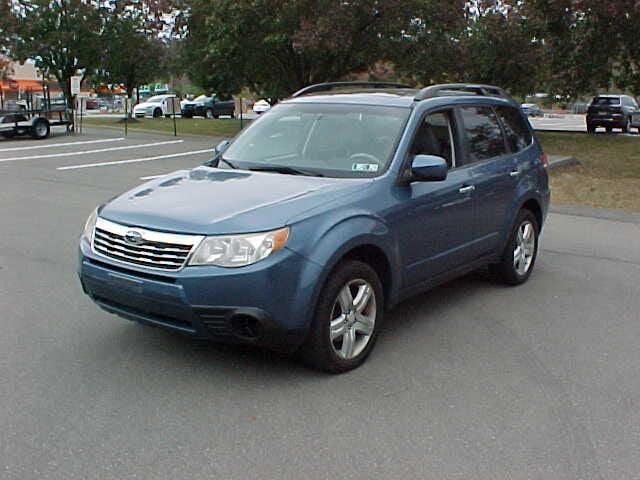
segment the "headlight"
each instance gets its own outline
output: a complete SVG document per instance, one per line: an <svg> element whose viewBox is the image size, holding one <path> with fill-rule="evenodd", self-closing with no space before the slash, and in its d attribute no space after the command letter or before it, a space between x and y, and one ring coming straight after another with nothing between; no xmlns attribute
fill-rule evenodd
<svg viewBox="0 0 640 480"><path fill-rule="evenodd" d="M83 236L91 243L93 239L93 234L97 220L98 216L98 208L96 208L90 215L86 221L83 231Z"/></svg>
<svg viewBox="0 0 640 480"><path fill-rule="evenodd" d="M252 264L264 259L273 253L284 248L289 236L289 228L285 227L274 231L244 235L218 236L206 237L197 248L190 261L189 265L214 265L224 267L240 267Z"/></svg>

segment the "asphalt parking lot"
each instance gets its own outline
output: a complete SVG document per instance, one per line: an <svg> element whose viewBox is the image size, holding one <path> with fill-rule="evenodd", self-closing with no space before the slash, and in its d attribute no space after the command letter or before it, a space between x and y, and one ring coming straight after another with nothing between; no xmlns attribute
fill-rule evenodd
<svg viewBox="0 0 640 480"><path fill-rule="evenodd" d="M639 222L552 213L545 228L542 253L530 282L516 289L498 286L481 275L468 276L404 303L388 316L376 349L362 368L339 377L307 370L291 359L250 348L213 345L122 320L98 309L82 292L75 273L77 240L84 221L96 205L150 177L203 163L218 139L184 138L136 133L125 138L116 130L87 130L83 136L56 136L41 142L30 140L0 141L0 317L3 321L0 342L1 387L0 392L0 479L122 479L131 478L302 479L348 478L359 479L632 479L640 472L640 228Z"/></svg>

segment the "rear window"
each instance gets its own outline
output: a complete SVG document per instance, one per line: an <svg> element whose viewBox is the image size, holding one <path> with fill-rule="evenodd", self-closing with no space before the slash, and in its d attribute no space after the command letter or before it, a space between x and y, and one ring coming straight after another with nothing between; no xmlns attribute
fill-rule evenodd
<svg viewBox="0 0 640 480"><path fill-rule="evenodd" d="M474 162L499 156L506 153L506 147L501 127L493 110L488 107L465 107L460 109L462 119L468 147L468 157L466 163Z"/></svg>
<svg viewBox="0 0 640 480"><path fill-rule="evenodd" d="M593 100L592 105L597 106L601 106L620 105L620 98L616 97L595 97Z"/></svg>
<svg viewBox="0 0 640 480"><path fill-rule="evenodd" d="M505 107L497 107L496 111L503 125L505 131L507 142L512 152L517 152L526 148L532 143L532 136L529 128L520 112L513 108Z"/></svg>

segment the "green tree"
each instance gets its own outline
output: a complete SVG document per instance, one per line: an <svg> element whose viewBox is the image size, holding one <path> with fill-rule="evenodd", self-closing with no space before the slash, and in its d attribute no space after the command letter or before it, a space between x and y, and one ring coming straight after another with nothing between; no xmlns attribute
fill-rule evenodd
<svg viewBox="0 0 640 480"><path fill-rule="evenodd" d="M515 95L524 96L534 91L547 72L544 61L544 51L542 42L534 38L525 17L522 16L519 10L505 6L503 2L484 2L474 13L469 15L469 23L460 39L461 64L460 80L467 82L475 82L499 85Z"/></svg>
<svg viewBox="0 0 640 480"><path fill-rule="evenodd" d="M246 86L263 95L276 98L284 96L308 84L343 78L353 72L369 68L385 55L384 44L391 33L397 35L411 16L411 1L395 0L356 0L352 2L340 2L329 0L191 0L185 48L185 65L192 80L203 88L225 94L236 93Z"/></svg>
<svg viewBox="0 0 640 480"><path fill-rule="evenodd" d="M34 59L37 67L46 73L55 77L59 83L69 105L73 105L70 91L70 78L80 72L84 75L96 67L99 60L99 37L101 29L100 15L97 6L91 2L80 0L14 0L11 15L15 23L12 39L11 54L13 58L23 61L29 58Z"/></svg>
<svg viewBox="0 0 640 480"><path fill-rule="evenodd" d="M101 76L110 83L124 85L128 97L132 97L133 91L141 85L152 81L162 72L165 46L159 38L156 28L150 28L145 18L126 11L108 11L105 15L102 44L104 48L101 56L102 61L100 66Z"/></svg>

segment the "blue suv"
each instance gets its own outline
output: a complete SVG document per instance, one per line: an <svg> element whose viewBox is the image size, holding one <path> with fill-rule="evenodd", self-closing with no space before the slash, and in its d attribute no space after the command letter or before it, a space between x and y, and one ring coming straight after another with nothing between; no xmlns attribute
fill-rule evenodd
<svg viewBox="0 0 640 480"><path fill-rule="evenodd" d="M96 209L87 220L80 242L79 274L84 291L103 309L134 321L223 342L246 342L298 354L310 365L331 372L344 372L360 365L373 348L386 311L404 299L460 275L487 265L499 280L515 286L526 281L532 272L550 199L546 158L518 104L498 87L462 84L435 85L418 91L397 83L343 83L318 84L302 90L261 116L231 142L221 142L209 164L161 177L123 194Z"/></svg>

